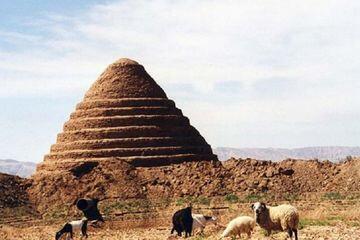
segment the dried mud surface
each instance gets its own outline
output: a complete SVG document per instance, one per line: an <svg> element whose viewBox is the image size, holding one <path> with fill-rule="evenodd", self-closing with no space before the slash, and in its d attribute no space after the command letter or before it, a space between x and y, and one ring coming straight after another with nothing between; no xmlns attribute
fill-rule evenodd
<svg viewBox="0 0 360 240"><path fill-rule="evenodd" d="M70 204L79 197L86 197L124 199L136 198L153 200L151 199L191 196L195 197L202 196L208 197L232 194L244 195L255 194L271 195L278 199L314 192L345 192L360 191L360 161L356 159L337 164L328 162L297 160L288 160L276 163L249 159L245 160L237 160L233 159L223 163L216 161L185 162L166 166L150 167L135 167L130 163L116 159L111 160L107 159L103 161L73 162L62 163L41 171L42 174L36 174L33 179L35 183L30 189L30 197L40 210L60 204ZM76 186L76 191L68 186Z"/></svg>
<svg viewBox="0 0 360 240"><path fill-rule="evenodd" d="M159 240L184 239L169 234L170 229L166 227L146 228L124 229L113 229L109 228L99 229L94 229L90 227L89 230L89 239L116 240ZM299 238L309 240L355 240L360 239L360 229L355 227L348 227L341 224L335 226L309 226L299 231ZM55 224L50 226L43 226L23 227L19 228L8 226L0 226L0 233L4 240L46 240L54 238L54 233L59 229ZM198 234L187 239L190 240L200 240L204 239L212 240L219 239L219 236L223 228L219 227L209 226L205 229L204 235ZM256 227L254 233L251 238L253 240L286 240L286 234L282 232L273 234L271 236L265 237L262 233L259 227ZM79 235L75 235L75 239L80 239Z"/></svg>

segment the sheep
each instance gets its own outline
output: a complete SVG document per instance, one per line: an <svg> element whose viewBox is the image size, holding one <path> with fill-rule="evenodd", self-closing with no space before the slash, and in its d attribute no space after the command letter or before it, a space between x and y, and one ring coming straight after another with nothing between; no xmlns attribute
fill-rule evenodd
<svg viewBox="0 0 360 240"><path fill-rule="evenodd" d="M268 235L270 235L272 230L277 231L288 231L289 236L291 240L294 232L295 240L298 240L298 234L299 214L297 210L294 206L286 204L281 205L274 207L266 206L265 203L260 202L256 202L250 207L254 210L256 222L259 226L267 231Z"/></svg>
<svg viewBox="0 0 360 240"><path fill-rule="evenodd" d="M216 217L208 216L206 216L202 214L192 214L193 220L192 230L194 233L195 229L199 228L201 229L201 233L203 233L203 231L207 223L211 222L215 222L216 221Z"/></svg>
<svg viewBox="0 0 360 240"><path fill-rule="evenodd" d="M77 221L72 221L65 224L62 229L57 232L55 236L55 240L59 240L64 234L70 234L70 239L74 239L73 238L74 231L80 231L81 229L81 235L86 237L86 238L88 237L87 232L87 228L88 220L85 218L82 219Z"/></svg>
<svg viewBox="0 0 360 240"><path fill-rule="evenodd" d="M175 230L177 232L178 236L181 236L183 231L185 231L185 237L191 236L193 221L193 219L191 213L191 207L187 207L187 208L182 209L175 212L172 219L173 225L171 232L172 235Z"/></svg>
<svg viewBox="0 0 360 240"><path fill-rule="evenodd" d="M222 239L222 238L230 236L237 236L241 237L242 232L243 233L246 233L249 239L251 236L251 234L256 224L254 219L252 217L246 216L240 216L234 219L229 222L226 228L222 234L220 238Z"/></svg>

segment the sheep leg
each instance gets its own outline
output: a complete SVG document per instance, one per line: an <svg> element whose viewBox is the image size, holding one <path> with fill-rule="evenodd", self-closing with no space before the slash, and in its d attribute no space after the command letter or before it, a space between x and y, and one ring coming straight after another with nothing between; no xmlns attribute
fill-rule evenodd
<svg viewBox="0 0 360 240"><path fill-rule="evenodd" d="M297 229L293 229L293 231L295 236L295 240L298 240L298 234Z"/></svg>
<svg viewBox="0 0 360 240"><path fill-rule="evenodd" d="M81 229L81 233L82 237L88 238L87 229L87 224L83 224L82 228Z"/></svg>
<svg viewBox="0 0 360 240"><path fill-rule="evenodd" d="M175 230L177 234L177 235L181 237L182 235L182 231L183 231L181 227L175 226L174 226L171 232L171 234L173 234L173 230Z"/></svg>
<svg viewBox="0 0 360 240"><path fill-rule="evenodd" d="M70 232L69 232L67 236L67 240L73 240L73 235L72 231Z"/></svg>
<svg viewBox="0 0 360 240"><path fill-rule="evenodd" d="M288 229L287 231L290 238L291 240L293 235L292 229Z"/></svg>
<svg viewBox="0 0 360 240"><path fill-rule="evenodd" d="M247 234L247 235L250 240L251 236L251 231L248 231Z"/></svg>
<svg viewBox="0 0 360 240"><path fill-rule="evenodd" d="M201 235L204 235L204 227L202 225L200 232Z"/></svg>

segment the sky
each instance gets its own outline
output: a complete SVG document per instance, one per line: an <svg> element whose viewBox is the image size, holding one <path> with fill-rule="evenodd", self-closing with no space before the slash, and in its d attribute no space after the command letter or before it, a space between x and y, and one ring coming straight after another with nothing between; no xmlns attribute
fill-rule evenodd
<svg viewBox="0 0 360 240"><path fill-rule="evenodd" d="M355 0L323 1L319 0L283 1L272 0L204 1L125 0L119 1L73 0L1 0L0 15L0 132L0 159L10 158L25 161L40 162L53 144L64 123L89 87L109 64L122 57L127 57L140 62L183 112L213 147L279 147L288 148L314 146L360 146L360 14L360 2Z"/></svg>

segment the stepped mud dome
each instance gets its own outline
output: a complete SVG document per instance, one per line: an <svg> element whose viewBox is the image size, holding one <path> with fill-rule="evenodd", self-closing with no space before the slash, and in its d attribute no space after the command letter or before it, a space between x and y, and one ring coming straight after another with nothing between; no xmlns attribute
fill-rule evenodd
<svg viewBox="0 0 360 240"><path fill-rule="evenodd" d="M68 120L64 125L63 132L57 135L57 143L52 146L49 154L45 156L43 163L39 164L33 178L34 182L31 192L32 199L40 206L51 205L55 203L70 202L79 197L87 196L105 198L103 197L126 198L156 196L149 188L143 186L143 182L148 182L156 176L156 171L151 176L145 173L155 167L160 171L165 167L188 162L190 165L181 165L184 175L189 174L184 166L196 171L191 165L197 162L203 164L202 169L222 168L212 151L211 147L176 106L172 100L168 99L162 88L152 79L141 65L134 61L127 59L120 59L108 67L86 93L83 101L78 104ZM174 187L170 182L169 188ZM162 191L157 188L155 192Z"/></svg>
<svg viewBox="0 0 360 240"><path fill-rule="evenodd" d="M78 104L76 110L71 116L69 121L64 124L64 132L58 135L57 143L53 145L42 166L37 169L46 171L52 165L65 165L69 162L90 161L101 159L105 161L109 158L117 158L136 166L156 166L195 160L215 160L216 156L212 154L211 148L195 128L190 125L189 119L183 116L180 109L176 108L174 102L168 99L165 93L147 73L144 68L136 62L128 59L122 59L110 65L85 95L84 100Z"/></svg>

